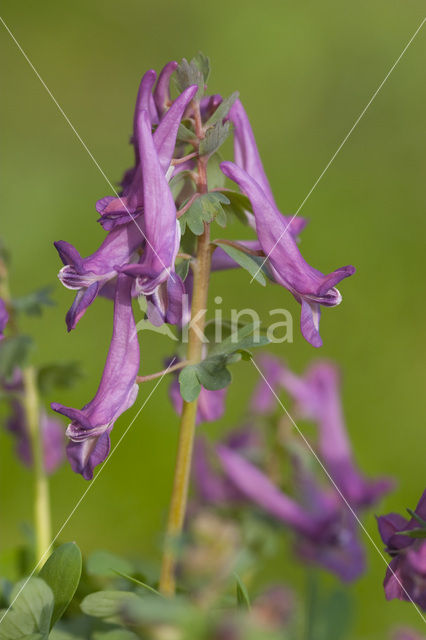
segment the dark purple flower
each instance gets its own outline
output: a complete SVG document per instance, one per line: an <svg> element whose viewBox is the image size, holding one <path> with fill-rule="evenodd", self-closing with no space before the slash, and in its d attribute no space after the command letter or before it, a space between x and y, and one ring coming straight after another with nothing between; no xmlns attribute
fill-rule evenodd
<svg viewBox="0 0 426 640"><path fill-rule="evenodd" d="M234 103L229 113L229 120L234 124L234 161L236 165L242 169L254 180L255 180L271 203L276 208L275 202L271 188L263 167L253 132L246 112L240 100L238 98ZM307 224L306 220L300 217L290 218L292 217L281 216L289 228L289 232L294 236L298 236Z"/></svg>
<svg viewBox="0 0 426 640"><path fill-rule="evenodd" d="M274 519L290 527L297 535L296 547L300 556L309 562L315 562L336 574L344 581L351 581L357 578L365 569L364 552L357 538L356 524L352 515L341 502L337 494L320 489L313 481L305 482L311 492L311 499L308 506L303 506L285 494L259 469L253 465L237 452L223 446L218 446L218 454L226 476L244 497Z"/></svg>
<svg viewBox="0 0 426 640"><path fill-rule="evenodd" d="M42 411L40 415L40 427L44 459L44 466L47 473L52 473L62 464L65 454L65 444L64 427L60 421ZM16 438L16 453L23 463L28 467L32 466L33 459L31 442L24 408L21 401L17 399L13 399L10 403L12 413L6 423L6 429Z"/></svg>
<svg viewBox="0 0 426 640"><path fill-rule="evenodd" d="M6 306L5 302L0 297L0 340L2 340L4 336L4 330L7 324L9 319L9 315Z"/></svg>
<svg viewBox="0 0 426 640"><path fill-rule="evenodd" d="M249 198L253 207L255 217L257 234L263 251L268 258L267 262L276 282L289 290L301 305L301 331L306 340L316 347L322 346L322 342L319 332L320 306L332 307L340 304L342 298L335 285L343 279L353 274L355 270L352 266L343 267L329 274L325 275L312 267L304 260L291 233L287 233L288 224L273 202L271 202L261 187L250 175L233 163L229 162L222 162L221 167L224 174L238 184L241 189Z"/></svg>
<svg viewBox="0 0 426 640"><path fill-rule="evenodd" d="M378 526L381 537L386 546L386 550L392 558L385 576L384 583L385 596L388 600L397 599L407 601L411 600L422 609L426 611L426 539L401 535L401 532L422 528L421 521L426 521L426 490L425 490L415 510L416 517L412 516L410 520L396 513L392 513L378 517Z"/></svg>
<svg viewBox="0 0 426 640"><path fill-rule="evenodd" d="M66 317L68 331L74 328L87 309L105 285L117 276L117 267L129 263L137 248L143 244L144 239L140 228L133 223L129 224L110 231L101 245L94 253L86 258L82 258L76 249L69 242L59 241L54 243L64 265L58 276L64 286L78 291L74 301Z"/></svg>
<svg viewBox="0 0 426 640"><path fill-rule="evenodd" d="M105 460L110 450L110 433L117 418L135 402L139 390L136 382L139 366L139 347L132 307L131 300L132 279L125 275L119 274L117 281L114 308L114 324L111 342L101 381L94 398L80 410L66 407L55 402L51 405L54 410L70 418L72 422L68 426L66 434L71 441L67 448L67 454L74 472L81 473L86 480L92 479L94 467Z"/></svg>
<svg viewBox="0 0 426 640"><path fill-rule="evenodd" d="M225 403L227 388L216 390L208 390L202 387L198 399L196 423L211 422L218 420L222 417L225 411ZM174 378L169 387L169 396L175 411L180 416L183 404L183 400L180 394L178 378Z"/></svg>

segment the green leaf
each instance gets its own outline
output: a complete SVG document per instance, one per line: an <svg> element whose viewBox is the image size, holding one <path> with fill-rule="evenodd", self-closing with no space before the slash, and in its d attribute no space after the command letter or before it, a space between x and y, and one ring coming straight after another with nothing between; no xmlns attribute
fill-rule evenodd
<svg viewBox="0 0 426 640"><path fill-rule="evenodd" d="M18 640L22 638L28 638L34 630L34 618L28 613L17 612L12 609L10 610L5 609L0 611L0 640Z"/></svg>
<svg viewBox="0 0 426 640"><path fill-rule="evenodd" d="M43 366L38 371L38 386L41 393L46 394L50 393L54 388L69 388L82 378L83 374L80 363L76 362L68 362L64 363L54 363Z"/></svg>
<svg viewBox="0 0 426 640"><path fill-rule="evenodd" d="M81 604L81 608L84 614L99 618L108 618L116 616L123 610L124 606L140 598L134 593L125 591L98 591L100 592L93 593L85 597Z"/></svg>
<svg viewBox="0 0 426 640"><path fill-rule="evenodd" d="M237 98L239 97L239 92L237 91L227 98L222 101L219 105L216 110L205 124L206 128L213 126L217 122L221 121L228 115L229 111Z"/></svg>
<svg viewBox="0 0 426 640"><path fill-rule="evenodd" d="M226 215L222 207L223 204L229 204L228 198L219 192L209 192L198 197L187 211L181 216L179 220L181 227L182 234L184 234L187 226L196 235L201 235L204 231L204 223L210 224L216 218L222 216L222 223L224 219L226 225Z"/></svg>
<svg viewBox="0 0 426 640"><path fill-rule="evenodd" d="M263 286L266 286L266 280L263 273L259 268L258 262L255 256L252 256L238 249L220 241L215 241L217 245L238 264L247 271L258 282Z"/></svg>
<svg viewBox="0 0 426 640"><path fill-rule="evenodd" d="M17 623L18 617L22 619L22 623L28 630L28 617L32 618L33 626L30 633L39 633L46 637L50 629L50 625L54 604L54 596L52 590L43 579L36 577L23 580L17 583L11 593L12 612L17 615L14 619ZM7 615L1 626L7 619Z"/></svg>
<svg viewBox="0 0 426 640"><path fill-rule="evenodd" d="M420 528L415 528L407 530L396 532L397 535L403 535L414 538L426 538L426 528L422 528L418 527Z"/></svg>
<svg viewBox="0 0 426 640"><path fill-rule="evenodd" d="M55 302L50 297L53 290L53 286L46 286L36 291L21 297L17 298L12 301L12 306L16 312L23 312L29 315L41 315L45 306L54 306Z"/></svg>
<svg viewBox="0 0 426 640"><path fill-rule="evenodd" d="M188 274L190 266L190 261L189 259L185 259L175 265L175 271L178 276L183 280L184 282Z"/></svg>
<svg viewBox="0 0 426 640"><path fill-rule="evenodd" d="M210 191L214 189L221 189L224 187L226 178L221 169L220 170L220 165L223 160L219 153L213 153L209 159L207 165L207 181ZM231 205L224 205L227 210ZM227 193L225 191L224 195L227 197Z"/></svg>
<svg viewBox="0 0 426 640"><path fill-rule="evenodd" d="M38 574L50 587L54 596L54 607L51 622L51 627L60 619L70 603L77 589L80 580L82 568L82 559L80 549L74 542L63 544L55 550L46 562Z"/></svg>
<svg viewBox="0 0 426 640"><path fill-rule="evenodd" d="M179 126L177 134L177 140L181 142L187 142L195 139L197 134L183 124L181 123Z"/></svg>
<svg viewBox="0 0 426 640"><path fill-rule="evenodd" d="M225 141L229 135L231 130L229 121L224 123L218 122L206 132L205 138L200 141L199 148L199 152L200 156L207 156L216 152Z"/></svg>
<svg viewBox="0 0 426 640"><path fill-rule="evenodd" d="M169 187L172 192L174 199L176 199L181 191L185 183L189 183L193 186L194 185L191 171L185 170L180 172L169 181Z"/></svg>
<svg viewBox="0 0 426 640"><path fill-rule="evenodd" d="M225 189L221 192L227 196L230 201L230 205L224 205L224 209L228 216L234 216L243 224L247 225L248 221L247 212L252 214L252 207L250 202L248 198L243 194L234 190Z"/></svg>
<svg viewBox="0 0 426 640"><path fill-rule="evenodd" d="M198 396L201 390L201 385L198 376L197 365L189 365L181 370L179 376L180 392L183 399L187 402L191 402L195 400Z"/></svg>
<svg viewBox="0 0 426 640"><path fill-rule="evenodd" d="M157 596L163 597L161 593L146 583L143 582L132 576L120 571L114 569L114 573L147 590L154 594L159 595Z"/></svg>
<svg viewBox="0 0 426 640"><path fill-rule="evenodd" d="M260 322L254 322L245 325L235 331L219 345L218 345L212 350L211 355L218 354L225 354L230 355L237 352L244 351L248 349L261 346L264 346L270 342L266 336L261 335L260 328Z"/></svg>
<svg viewBox="0 0 426 640"><path fill-rule="evenodd" d="M3 339L0 343L0 378L4 378L9 379L13 373L15 368L25 366L28 360L30 352L34 345L33 341L29 336L21 335Z"/></svg>
<svg viewBox="0 0 426 640"><path fill-rule="evenodd" d="M244 584L238 574L234 573L234 576L236 580L236 594L238 607L249 611L251 609L249 596L246 588Z"/></svg>
<svg viewBox="0 0 426 640"><path fill-rule="evenodd" d="M177 87L180 92L193 85L198 85L198 90L195 98L201 98L204 92L204 87L205 83L203 71L202 71L194 57L190 62L184 57L176 70L176 83Z"/></svg>
<svg viewBox="0 0 426 640"><path fill-rule="evenodd" d="M112 577L117 572L132 573L133 569L133 565L128 560L110 552L101 550L97 550L90 554L87 560L86 566L86 570L89 575L104 577Z"/></svg>
<svg viewBox="0 0 426 640"><path fill-rule="evenodd" d="M424 520L413 510L409 508L407 508L407 511L411 517L415 519L422 527L426 527L426 520Z"/></svg>
<svg viewBox="0 0 426 640"><path fill-rule="evenodd" d="M124 607L126 619L129 618L132 623L143 625L159 623L164 624L170 623L175 624L181 623L190 616L195 610L188 601L178 596L172 598L159 598L153 595L148 595L144 597L136 597L133 601L126 603Z"/></svg>
<svg viewBox="0 0 426 640"><path fill-rule="evenodd" d="M211 390L218 390L226 387L232 382L232 377L226 366L230 360L225 356L220 355L208 357L197 365L196 364L198 378L204 388Z"/></svg>
<svg viewBox="0 0 426 640"><path fill-rule="evenodd" d="M204 54L200 51L194 57L191 62L194 62L202 73L204 79L204 83L207 84L209 78L210 72L210 61L209 57Z"/></svg>

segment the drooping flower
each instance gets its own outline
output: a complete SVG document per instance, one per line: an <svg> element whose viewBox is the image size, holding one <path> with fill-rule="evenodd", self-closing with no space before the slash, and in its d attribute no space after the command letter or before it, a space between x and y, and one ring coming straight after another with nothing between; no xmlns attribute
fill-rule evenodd
<svg viewBox="0 0 426 640"><path fill-rule="evenodd" d="M143 138L145 134L141 129L143 121L142 112L148 113L147 109L140 109L141 105L137 105L135 112L135 123L134 144L137 151L134 167L126 173L127 177L127 183L120 197L106 196L97 202L96 209L101 215L99 221L105 229L109 230L119 225L128 223L131 218L136 219L144 213L144 192L143 188L144 168L141 164L141 145L144 144ZM171 163L176 143L176 138L180 122L187 107L193 98L197 90L197 85L186 88L176 99L162 118L152 137L159 163L164 174L169 177Z"/></svg>
<svg viewBox="0 0 426 640"><path fill-rule="evenodd" d="M353 508L357 509L369 506L377 502L382 496L390 491L394 484L390 478L382 478L371 480L364 477L356 467L343 415L340 386L340 375L337 367L331 362L319 361L310 366L303 377L296 376L283 362L272 356L265 354L259 360L262 372L267 382L262 379L255 392L252 406L261 413L265 410L269 411L275 407L276 399L271 392L270 387L276 392L285 388L294 402L294 416L314 421L318 428L318 441L317 445L319 457L339 489L347 499Z"/></svg>
<svg viewBox="0 0 426 640"><path fill-rule="evenodd" d="M228 479L246 499L277 521L291 528L296 534L296 547L300 556L308 562L314 562L333 572L344 581L353 581L363 572L365 567L364 552L358 540L356 524L351 513L342 504L338 495L320 488L313 480L305 478L304 484L315 497L305 506L285 494L259 469L238 453L222 445L218 445L218 454L225 473Z"/></svg>
<svg viewBox="0 0 426 640"><path fill-rule="evenodd" d="M147 111L141 111L138 129L140 133L139 145L140 161L143 178L144 224L144 233L146 241L145 249L138 264L121 267L122 271L137 278L136 284L138 292L147 295L152 294L162 282L166 281L169 277L173 278L174 262L180 245L180 227L176 215L176 208L173 197L162 169L158 155L154 145Z"/></svg>
<svg viewBox="0 0 426 640"><path fill-rule="evenodd" d="M53 473L63 462L65 455L65 440L64 427L60 421L42 411L40 414L40 432L42 443L44 466L47 473ZM21 400L15 398L10 401L10 405L12 412L5 425L7 430L12 433L16 440L16 451L17 455L26 466L31 467L33 461L32 446L25 413Z"/></svg>
<svg viewBox="0 0 426 640"><path fill-rule="evenodd" d="M316 347L320 347L322 342L319 332L319 325L321 306L333 307L340 304L342 298L335 285L343 279L353 274L355 270L353 266L346 266L326 275L310 266L304 259L299 250L295 239L292 234L288 232L288 225L274 203L270 201L260 185L245 171L232 162L222 162L221 167L224 174L239 185L241 189L250 199L254 213L258 238L270 269L276 282L289 290L301 305L301 331L306 340Z"/></svg>
<svg viewBox="0 0 426 640"><path fill-rule="evenodd" d="M74 472L81 473L86 480L92 479L94 467L106 459L110 450L110 433L117 418L135 402L139 390L136 382L139 366L139 347L131 301L132 278L120 273L117 279L114 307L114 324L111 342L102 378L94 398L80 410L63 406L57 403L51 405L54 410L70 418L71 422L67 429L66 434L71 441L67 448L67 454Z"/></svg>
<svg viewBox="0 0 426 640"><path fill-rule="evenodd" d="M407 601L412 601L422 609L426 611L426 539L422 537L411 537L400 532L410 531L416 533L412 530L426 529L426 490L425 490L410 520L396 513L392 513L378 517L378 526L381 537L386 546L386 550L392 558L389 564L384 581L385 596L388 600L395 599Z"/></svg>
<svg viewBox="0 0 426 640"><path fill-rule="evenodd" d="M0 298L0 340L2 340L4 336L4 330L8 322L9 318L9 316L6 305L3 299Z"/></svg>
<svg viewBox="0 0 426 640"><path fill-rule="evenodd" d="M234 126L234 161L236 165L242 169L254 180L255 180L271 203L276 209L276 206L271 187L264 170L251 125L246 112L240 100L238 98L232 106L229 113L229 119ZM295 237L299 235L308 222L302 217L293 217L281 216L289 228L289 232Z"/></svg>
<svg viewBox="0 0 426 640"><path fill-rule="evenodd" d="M132 223L110 231L101 245L94 253L86 258L82 258L77 250L69 242L59 241L54 243L61 259L65 266L60 270L58 277L66 288L77 290L75 299L67 314L66 319L68 331L74 328L87 309L105 285L118 276L117 267L129 263L136 251L144 242L144 238L140 228Z"/></svg>

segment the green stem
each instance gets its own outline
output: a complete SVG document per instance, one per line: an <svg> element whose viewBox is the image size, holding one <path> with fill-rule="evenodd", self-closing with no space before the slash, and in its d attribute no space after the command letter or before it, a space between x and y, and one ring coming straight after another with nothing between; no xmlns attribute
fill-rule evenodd
<svg viewBox="0 0 426 640"><path fill-rule="evenodd" d="M36 540L36 562L39 563L45 555L50 545L51 539L50 505L48 481L44 466L44 459L40 417L39 400L38 395L35 369L32 367L27 367L22 370L24 385L24 405L31 444L33 461L34 483L34 513Z"/></svg>
<svg viewBox="0 0 426 640"><path fill-rule="evenodd" d="M170 597L175 594L176 545L183 528L186 510L195 431L198 398L192 402L183 402L183 406L180 423L179 439L173 487L166 534L166 544L163 556L162 568L160 580L160 592ZM188 335L187 361L192 364L197 363L202 359L203 336L205 324L211 261L210 231L209 225L204 224L204 232L198 239L196 259L193 264L194 279L191 312L191 322ZM197 189L199 193L207 193L206 158L199 158L198 163ZM199 111L199 105L195 103L194 108L196 116L196 132L199 139L204 136Z"/></svg>

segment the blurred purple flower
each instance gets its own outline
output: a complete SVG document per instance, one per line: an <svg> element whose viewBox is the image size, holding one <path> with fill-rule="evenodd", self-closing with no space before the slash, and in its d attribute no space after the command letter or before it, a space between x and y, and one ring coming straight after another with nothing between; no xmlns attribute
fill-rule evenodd
<svg viewBox="0 0 426 640"><path fill-rule="evenodd" d="M337 494L323 490L313 482L310 487L312 500L310 505L306 507L289 497L270 481L266 475L237 452L220 444L217 451L226 476L244 497L279 522L289 526L297 535L297 549L300 556L307 561L317 563L336 574L344 581L351 581L359 577L365 567L364 552L357 538L357 530L353 517L342 504Z"/></svg>
<svg viewBox="0 0 426 640"><path fill-rule="evenodd" d="M110 450L110 433L117 418L135 402L139 390L136 382L139 366L139 347L131 301L132 278L119 274L117 281L114 305L114 324L111 342L101 381L94 398L80 410L63 406L57 403L51 405L54 410L70 418L72 422L68 426L66 433L71 441L67 448L67 454L74 472L81 473L86 480L92 479L94 467L106 459Z"/></svg>
<svg viewBox="0 0 426 640"><path fill-rule="evenodd" d="M4 337L4 330L7 324L9 319L9 315L6 306L5 302L0 297L0 339L1 341Z"/></svg>
<svg viewBox="0 0 426 640"><path fill-rule="evenodd" d="M402 628L396 630L392 635L392 640L426 640L425 636L421 635L415 631L407 628Z"/></svg>
<svg viewBox="0 0 426 640"><path fill-rule="evenodd" d="M378 528L383 541L386 545L386 551L392 557L384 581L385 596L388 600L397 599L407 601L411 600L422 609L426 611L426 538L412 537L400 533L423 527L417 518L424 522L426 521L426 490L425 490L415 510L416 517L412 516L410 520L396 513L392 513L378 517ZM426 523L423 528L426 529Z"/></svg>
<svg viewBox="0 0 426 640"><path fill-rule="evenodd" d="M374 504L394 487L394 481L389 478L381 478L374 480L366 479L356 467L343 415L341 400L340 375L337 367L329 361L318 361L309 368L303 377L299 377L290 371L281 360L264 353L259 359L260 369L269 384L262 380L255 391L252 404L253 409L260 413L273 411L277 401L271 391L269 386L277 393L284 388L294 401L294 410L296 417L314 421L318 428L318 451L320 459L340 490L355 510Z"/></svg>
<svg viewBox="0 0 426 640"><path fill-rule="evenodd" d="M301 331L306 340L316 347L320 347L322 342L319 332L319 325L321 306L333 307L340 304L342 298L335 285L343 279L353 274L356 270L351 266L346 266L326 275L310 266L303 258L291 233L287 233L288 224L274 203L270 201L260 185L247 173L232 162L222 162L221 167L224 174L239 185L241 189L249 198L253 207L255 217L257 234L263 251L268 258L267 263L277 283L289 290L301 305Z"/></svg>
<svg viewBox="0 0 426 640"><path fill-rule="evenodd" d="M40 415L40 428L44 460L44 466L47 473L52 474L62 463L65 456L65 437L63 424L58 420L42 411ZM31 467L33 458L31 442L24 408L20 400L14 398L10 402L12 412L6 423L6 429L15 436L16 444L16 451L17 455L26 466Z"/></svg>

